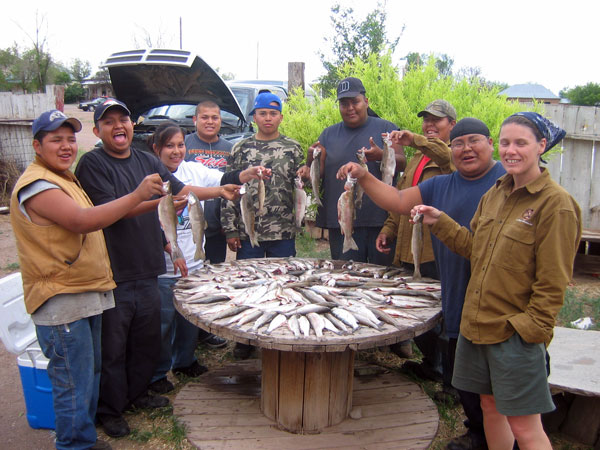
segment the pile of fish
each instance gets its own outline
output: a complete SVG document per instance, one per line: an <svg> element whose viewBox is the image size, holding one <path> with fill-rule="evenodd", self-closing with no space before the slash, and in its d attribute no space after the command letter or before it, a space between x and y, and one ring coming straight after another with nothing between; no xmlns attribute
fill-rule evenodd
<svg viewBox="0 0 600 450"><path fill-rule="evenodd" d="M265 258L234 261L218 264L208 264L177 282L174 288L176 301L207 325L215 324L254 333L269 335L275 331L297 338L312 338L320 340L330 335L352 334L364 326L382 332L387 332L394 329L406 329L408 325L423 322L418 313L421 308L440 308L441 287L437 281L424 279L417 283L401 269L360 263L302 258Z"/></svg>

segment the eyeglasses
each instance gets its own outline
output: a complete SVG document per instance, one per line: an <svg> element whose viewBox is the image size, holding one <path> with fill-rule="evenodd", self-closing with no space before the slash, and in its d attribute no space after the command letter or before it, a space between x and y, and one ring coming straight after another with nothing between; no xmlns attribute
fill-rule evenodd
<svg viewBox="0 0 600 450"><path fill-rule="evenodd" d="M467 145L471 148L481 143L485 140L484 138L476 137L472 137L468 139L467 144L463 141L459 141L451 143L451 147L453 150L457 150L459 151L464 149Z"/></svg>

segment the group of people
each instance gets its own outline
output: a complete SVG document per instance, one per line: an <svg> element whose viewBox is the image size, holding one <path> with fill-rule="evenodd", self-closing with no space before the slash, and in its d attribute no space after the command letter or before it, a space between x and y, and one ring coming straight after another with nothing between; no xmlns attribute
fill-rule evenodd
<svg viewBox="0 0 600 450"><path fill-rule="evenodd" d="M411 267L411 215L424 215L424 247L420 269L425 276L441 280L443 324L415 340L430 371L439 371L446 392L456 393L466 413L468 433L448 442L447 449L511 449L516 439L521 449L551 448L539 415L553 409L547 381L547 348L569 278L581 233L580 211L576 202L539 167L540 156L563 139L565 132L537 113L518 113L504 120L499 137L500 163L493 160L493 141L487 125L474 117L457 120L457 112L446 100L434 100L420 112L423 135L400 129L372 112L362 81L351 76L339 82L337 92L341 122L326 128L304 156L301 145L278 131L283 119L281 99L266 91L257 96L252 114L258 131L233 146L219 136L221 110L211 100L198 104L194 120L197 132L188 135L175 123L163 123L148 142L151 153L132 149L133 125L126 104L108 98L94 113L94 132L103 145L83 155L73 175L69 170L77 155L76 135L82 123L53 109L33 121L35 159L18 181L11 199L11 218L20 256L27 311L32 315L42 350L49 359L48 371L53 387L57 448L111 448L96 436L95 421L99 420L108 436L124 436L130 432L123 414L129 408L165 407L169 399L160 395L173 389L166 372L197 376L206 370L193 356L200 332L174 310L172 288L178 278L202 265L196 258L186 203L189 191L203 201L207 223L205 253L210 262L224 262L227 246L239 259L295 256L294 178L309 178L314 149L319 156L322 204L317 213L317 226L328 229L332 258ZM353 237L359 249L343 252L336 205L347 176L355 177L366 194L354 220ZM169 181L179 215L178 243L185 257L171 257L171 247L161 230L157 212L165 181ZM244 227L240 207L240 183L256 201L264 185L264 209L254 217L258 245L252 245ZM382 183L380 165L385 139L390 139L395 154L397 186ZM410 342L391 346L394 352L409 357ZM253 348L237 344L236 356L247 357ZM355 162L358 149L365 149L366 167ZM408 164L403 147L416 149ZM217 336L203 336L222 346Z"/></svg>

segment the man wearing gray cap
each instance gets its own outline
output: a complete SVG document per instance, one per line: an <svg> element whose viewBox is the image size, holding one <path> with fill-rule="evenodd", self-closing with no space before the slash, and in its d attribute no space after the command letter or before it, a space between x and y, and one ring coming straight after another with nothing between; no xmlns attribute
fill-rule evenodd
<svg viewBox="0 0 600 450"><path fill-rule="evenodd" d="M113 290L115 286L104 239L101 229L118 220L143 201L162 191L162 181L157 174L145 177L133 192L128 195L95 208L70 169L77 156L77 144L75 135L82 127L80 121L57 110L50 110L40 115L32 124L35 159L18 180L11 196L10 215L20 261L26 310L33 320L41 349L49 360L48 373L52 388L57 448L111 449L109 444L96 438L95 417L99 388L101 356L101 313L114 307Z"/></svg>
<svg viewBox="0 0 600 450"><path fill-rule="evenodd" d="M359 165L352 163L343 166L338 173L338 178L345 178L348 173L357 178L366 193L382 208L405 216L409 215L412 207L421 204L433 205L437 208L443 209L449 216L462 225L468 227L482 196L505 172L502 165L493 160L493 146L488 127L480 120L473 118L464 118L455 125L449 135L452 159L456 172L431 178L416 186L409 187L399 191L392 187L382 183L364 171ZM434 237L432 241L435 258L439 266L439 273L442 286L442 309L445 334L449 340L445 352L444 378L451 377L453 371L454 357L465 293L470 276L470 261L454 253ZM468 430L466 434L450 441L446 447L450 450L480 450L487 449L483 427L483 420L478 395L459 390L460 400L467 417L465 424Z"/></svg>
<svg viewBox="0 0 600 450"><path fill-rule="evenodd" d="M374 204L370 199L363 197L362 205L355 213L352 236L359 249L342 252L343 237L338 221L337 202L344 189L344 183L336 179L336 173L339 167L348 162L357 160L356 154L358 150L364 147L369 171L381 180L382 175L380 167L383 144L382 134L397 130L397 126L391 122L376 117L370 110L365 88L361 80L354 77L348 77L339 82L337 88L337 96L342 121L325 129L319 137L318 141L309 148L307 154L307 164L299 169L298 174L304 178L309 178L314 149L320 148L320 165L322 181L322 206L318 208L316 223L318 227L328 229L331 258L367 262L384 265L390 265L392 256L375 251L375 241L379 231L387 216L386 212ZM396 173L405 167L405 158L399 147L395 146ZM318 191L312 194L318 196Z"/></svg>

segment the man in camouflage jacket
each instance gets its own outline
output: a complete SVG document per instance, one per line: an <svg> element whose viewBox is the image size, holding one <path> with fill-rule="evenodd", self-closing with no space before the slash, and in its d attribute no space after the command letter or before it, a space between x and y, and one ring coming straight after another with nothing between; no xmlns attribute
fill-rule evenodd
<svg viewBox="0 0 600 450"><path fill-rule="evenodd" d="M283 118L281 111L281 100L275 95L269 92L265 92L258 95L252 112L259 131L254 135L237 143L232 150L227 171L242 170L250 166L261 165L272 170L271 179L264 181L265 187L264 214L259 215L259 180L253 180L246 187L253 200L251 211L255 218L254 228L259 246L253 247L245 230L240 207L241 201L222 202L221 221L230 250L237 252L237 259L264 257L280 257L295 256L295 248L294 179L303 159L303 152L299 143L279 133L278 128Z"/></svg>

